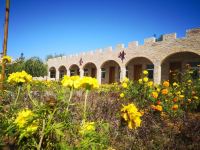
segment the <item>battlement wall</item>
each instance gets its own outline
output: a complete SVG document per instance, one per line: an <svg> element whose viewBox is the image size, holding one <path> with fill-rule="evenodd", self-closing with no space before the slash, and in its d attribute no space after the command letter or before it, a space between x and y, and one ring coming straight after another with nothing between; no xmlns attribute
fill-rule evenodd
<svg viewBox="0 0 200 150"><path fill-rule="evenodd" d="M152 56L153 59L158 51L161 51L165 53L165 52L161 50L165 47L166 50L168 50L170 44L170 48L173 48L174 50L179 48L186 47L187 45L191 46L192 45L195 49L195 44L198 48L199 44L199 43L195 42L194 39L200 41L200 28L196 28L187 30L186 31L185 37L179 38L177 38L177 34L175 33L163 34L161 40L157 41L155 37L151 37L147 38L144 39L144 44L139 46L138 41L132 41L128 43L128 47L125 47L125 44L121 43L116 45L115 48L111 47L112 46L105 48L100 48L93 51L89 51L70 55L49 59L46 64L54 64L57 66L61 64L73 64L73 63L78 65L78 61L82 58L84 57L85 60L90 61L88 60L94 61L98 61L106 59L113 58L110 56L118 57L119 52L124 51L128 53L135 54L140 53L141 55L146 54L151 50ZM191 44L190 41L194 43Z"/></svg>

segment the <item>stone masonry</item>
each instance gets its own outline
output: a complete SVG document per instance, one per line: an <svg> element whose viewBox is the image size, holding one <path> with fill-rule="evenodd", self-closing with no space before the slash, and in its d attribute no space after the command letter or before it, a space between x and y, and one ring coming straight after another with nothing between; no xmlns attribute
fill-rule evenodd
<svg viewBox="0 0 200 150"><path fill-rule="evenodd" d="M117 82L121 80L126 76L131 79L136 80L140 76L136 74L141 74L141 70L148 69L148 65L152 71L152 79L155 83L159 83L163 80L169 80L169 74L174 68L177 69L183 70L185 64L200 64L200 28L195 28L186 31L185 37L181 38L176 38L176 33L164 34L162 40L156 42L156 39L154 37L146 38L144 41L144 45L138 45L137 41L129 42L128 47L124 47L124 44L118 44L114 49L111 47L106 48L74 55L59 57L50 59L47 61L49 73L48 74L48 78L58 80L64 75L77 75L84 76L84 75L96 77L100 83L108 83ZM124 59L122 59L118 56L124 52Z"/></svg>

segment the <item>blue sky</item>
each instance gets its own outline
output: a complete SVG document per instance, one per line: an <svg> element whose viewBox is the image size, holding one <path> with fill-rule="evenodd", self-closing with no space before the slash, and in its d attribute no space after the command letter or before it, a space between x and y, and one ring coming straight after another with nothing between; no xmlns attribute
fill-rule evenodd
<svg viewBox="0 0 200 150"><path fill-rule="evenodd" d="M144 38L150 37L155 34L158 36L162 34L176 32L178 33L178 37L184 37L186 29L197 27L200 27L200 0L11 0L9 29L8 48L8 55L9 55L15 58L19 57L21 52L23 52L26 58L37 56L43 59L49 54L64 54L66 55L80 53L80 52L94 50L98 48L104 48L110 46L114 47L117 43L124 43L126 47L129 41L139 40L139 44L143 44ZM3 39L5 12L5 0L0 0L0 42L3 43Z"/></svg>

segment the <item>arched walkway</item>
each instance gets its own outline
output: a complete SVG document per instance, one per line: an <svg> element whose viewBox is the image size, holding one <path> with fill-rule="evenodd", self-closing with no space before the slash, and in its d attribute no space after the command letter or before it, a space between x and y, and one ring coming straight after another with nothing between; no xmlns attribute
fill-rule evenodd
<svg viewBox="0 0 200 150"><path fill-rule="evenodd" d="M51 67L49 70L50 76L50 78L56 78L56 71L55 67Z"/></svg>
<svg viewBox="0 0 200 150"><path fill-rule="evenodd" d="M60 66L58 70L59 70L59 79L62 79L64 75L68 74L67 73L67 70L65 66Z"/></svg>
<svg viewBox="0 0 200 150"><path fill-rule="evenodd" d="M105 62L101 65L101 83L110 83L119 82L120 80L120 67L118 63L116 61L112 60L109 60Z"/></svg>
<svg viewBox="0 0 200 150"><path fill-rule="evenodd" d="M87 63L83 66L84 73L84 76L89 76L95 78L97 77L97 68L95 64L91 62Z"/></svg>
<svg viewBox="0 0 200 150"><path fill-rule="evenodd" d="M161 70L161 80L170 80L170 82L173 82L179 80L180 82L181 78L181 74L180 73L184 71L186 68L186 64L188 64L194 69L198 69L197 65L200 64L200 55L197 54L192 52L180 52L172 54L167 57L162 61ZM197 70L196 72L196 76L194 73L194 77L199 75Z"/></svg>
<svg viewBox="0 0 200 150"><path fill-rule="evenodd" d="M128 62L126 65L126 78L127 76L130 80L134 80L136 81L141 78L142 72L144 70L148 70L149 73L148 76L150 79L153 79L153 73L154 75L153 69L154 71L154 66L152 62L147 58L143 57L137 57L133 58L129 61Z"/></svg>
<svg viewBox="0 0 200 150"><path fill-rule="evenodd" d="M71 65L69 69L70 71L70 76L73 76L80 75L80 70L78 65L74 64L72 65Z"/></svg>

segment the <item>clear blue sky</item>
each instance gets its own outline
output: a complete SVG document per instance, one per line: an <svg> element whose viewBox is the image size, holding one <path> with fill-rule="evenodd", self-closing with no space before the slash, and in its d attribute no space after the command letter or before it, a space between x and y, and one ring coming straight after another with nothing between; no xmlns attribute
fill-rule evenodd
<svg viewBox="0 0 200 150"><path fill-rule="evenodd" d="M123 43L127 46L128 42L135 40L138 40L141 45L144 38L149 37L155 34L158 36L165 33L177 32L179 37L185 36L185 30L194 27L200 27L200 0L11 0L8 47L8 54L15 58L19 57L21 52L23 52L26 58L34 56L38 56L43 59L49 54L58 54L62 53L66 55L78 53L85 51L94 50L98 48L104 48L110 46L114 47L118 43ZM3 43L3 36L5 13L5 0L0 0L0 43Z"/></svg>

